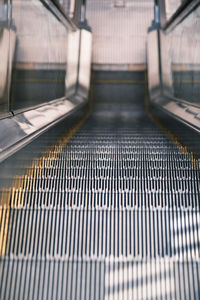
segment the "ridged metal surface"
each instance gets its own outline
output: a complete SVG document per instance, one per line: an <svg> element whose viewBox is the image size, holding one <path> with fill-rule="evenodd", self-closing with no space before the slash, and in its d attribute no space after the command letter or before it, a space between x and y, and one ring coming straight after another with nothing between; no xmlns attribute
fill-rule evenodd
<svg viewBox="0 0 200 300"><path fill-rule="evenodd" d="M21 188L12 191L10 209L1 207L1 216L9 212L9 223L5 253L1 258L0 271L0 299L7 299L153 299L199 299L200 291L200 213L199 209L200 185L199 166L193 163L189 154L183 153L162 133L143 111L143 104L132 103L119 106L114 100L115 112L112 119L106 118L105 102L102 106L102 111L89 119L78 133L70 140L68 144L49 156L40 168L33 170L34 175L25 182L21 181ZM134 107L138 108L134 115Z"/></svg>

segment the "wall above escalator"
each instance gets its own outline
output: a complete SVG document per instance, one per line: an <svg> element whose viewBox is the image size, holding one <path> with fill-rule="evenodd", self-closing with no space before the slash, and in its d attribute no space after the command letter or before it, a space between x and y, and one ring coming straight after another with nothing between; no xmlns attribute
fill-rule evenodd
<svg viewBox="0 0 200 300"><path fill-rule="evenodd" d="M146 49L147 29L152 22L154 10L154 0L131 0L119 1L109 0L105 1L93 0L87 0L87 19L92 29L93 35L93 64L96 69L109 69L118 68L126 70L130 68L133 69L140 65L146 65Z"/></svg>

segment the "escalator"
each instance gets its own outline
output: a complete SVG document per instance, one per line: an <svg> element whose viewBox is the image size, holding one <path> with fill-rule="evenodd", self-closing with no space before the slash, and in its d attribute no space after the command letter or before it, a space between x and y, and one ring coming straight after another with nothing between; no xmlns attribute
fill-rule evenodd
<svg viewBox="0 0 200 300"><path fill-rule="evenodd" d="M109 79L99 79L99 74L94 74L89 111L74 126L59 137L56 131L50 135L50 140L58 139L41 156L32 161L27 169L13 183L12 188L4 191L1 197L2 208L0 218L2 227L1 231L0 299L126 299L199 299L200 293L200 247L199 243L200 231L199 199L200 191L199 162L187 148L182 147L171 133L152 115L147 102L145 73L141 72L136 78L126 78L130 73L121 75L113 80L114 72ZM38 152L36 147L33 152Z"/></svg>

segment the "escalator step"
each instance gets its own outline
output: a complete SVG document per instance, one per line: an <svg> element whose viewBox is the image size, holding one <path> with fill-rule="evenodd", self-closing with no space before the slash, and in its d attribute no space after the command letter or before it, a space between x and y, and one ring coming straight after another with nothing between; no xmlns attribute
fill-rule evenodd
<svg viewBox="0 0 200 300"><path fill-rule="evenodd" d="M57 155L49 158L42 168L35 171L35 176L31 178L18 189L13 190L11 208L1 207L1 220L6 219L5 215L9 213L9 224L5 254L1 257L0 270L0 299L134 299L199 299L200 291L200 212L199 208L200 190L199 166L192 164L191 160L182 153L178 149L145 115L143 119L126 120L126 122L117 122L107 121L100 117L90 118L83 127Z"/></svg>

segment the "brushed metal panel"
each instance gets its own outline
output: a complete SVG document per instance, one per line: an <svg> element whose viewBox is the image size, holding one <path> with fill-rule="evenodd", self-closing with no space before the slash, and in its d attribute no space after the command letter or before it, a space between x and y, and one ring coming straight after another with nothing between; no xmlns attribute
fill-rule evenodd
<svg viewBox="0 0 200 300"><path fill-rule="evenodd" d="M80 54L79 63L78 82L78 89L77 91L78 95L84 98L87 98L88 96L89 89L90 85L91 63L92 49L92 34L89 30L81 29L80 46Z"/></svg>
<svg viewBox="0 0 200 300"><path fill-rule="evenodd" d="M65 99L61 99L56 101L53 101L35 109L32 109L9 118L2 119L0 122L0 161L2 161L17 151L51 126L55 124L64 118L69 114L78 109L82 107L82 105L87 101L82 99L81 103L79 105Z"/></svg>
<svg viewBox="0 0 200 300"><path fill-rule="evenodd" d="M78 76L79 53L80 33L79 29L78 31L69 33L68 38L68 42L67 61L67 71L65 83L66 87L66 96L69 97L74 95L76 91L77 82Z"/></svg>
<svg viewBox="0 0 200 300"><path fill-rule="evenodd" d="M155 30L148 33L147 51L148 69L148 86L151 99L152 99L160 95L160 80L159 67L159 63L158 36L158 32L159 31Z"/></svg>

